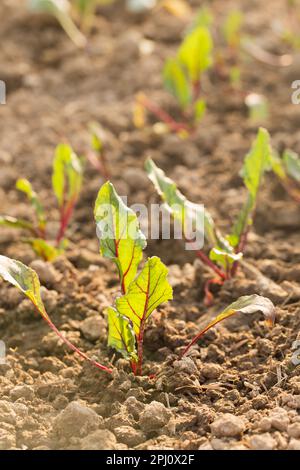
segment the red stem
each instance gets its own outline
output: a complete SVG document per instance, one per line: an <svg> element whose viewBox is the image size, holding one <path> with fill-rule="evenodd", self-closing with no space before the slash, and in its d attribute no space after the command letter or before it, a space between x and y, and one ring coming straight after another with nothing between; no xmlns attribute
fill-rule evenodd
<svg viewBox="0 0 300 470"><path fill-rule="evenodd" d="M146 320L146 316L148 305L149 299L150 277L150 272L148 275L148 280L146 292L146 299L145 303L144 310L140 324L140 328L139 333L137 340L138 346L138 361L137 365L136 374L134 375L142 375L143 352L143 347L144 333Z"/></svg>
<svg viewBox="0 0 300 470"><path fill-rule="evenodd" d="M204 264L205 264L211 268L221 279L225 280L227 279L227 275L217 266L201 251L197 251L196 256L200 258Z"/></svg>
<svg viewBox="0 0 300 470"><path fill-rule="evenodd" d="M49 326L59 337L67 346L81 357L99 369L109 373L112 374L113 370L101 364L94 360L89 357L78 348L74 345L65 337L64 337L51 321L47 320L46 320Z"/></svg>
<svg viewBox="0 0 300 470"><path fill-rule="evenodd" d="M198 100L201 90L201 84L200 80L198 80L193 83L193 99L194 103Z"/></svg>
<svg viewBox="0 0 300 470"><path fill-rule="evenodd" d="M190 133L190 129L189 128L186 124L179 122L175 121L170 115L157 105L149 100L148 98L144 97L139 99L141 100L140 101L142 105L143 105L161 121L168 125L171 130L177 133L184 131L188 133Z"/></svg>
<svg viewBox="0 0 300 470"><path fill-rule="evenodd" d="M99 369L109 373L112 374L113 370L101 364L94 360L89 357L78 348L74 345L65 337L62 334L52 322L46 312L42 313L37 305L33 302L33 304L38 313L41 315L48 325L57 335L68 347L81 357Z"/></svg>
<svg viewBox="0 0 300 470"><path fill-rule="evenodd" d="M75 205L76 200L74 199L69 202L69 203L66 208L62 207L61 211L60 226L57 236L56 240L56 244L58 247L60 243L62 239L63 239L69 223L70 219L72 216Z"/></svg>
<svg viewBox="0 0 300 470"><path fill-rule="evenodd" d="M213 300L213 295L210 290L210 286L214 284L220 285L221 287L224 283L224 280L222 280L218 278L214 278L206 281L204 288L205 296L204 300L204 304L207 306L209 306L212 304Z"/></svg>
<svg viewBox="0 0 300 470"><path fill-rule="evenodd" d="M196 335L193 339L186 347L182 353L180 353L179 358L180 359L181 359L186 355L189 350L200 338L203 334L211 328L211 325L208 325L206 328Z"/></svg>
<svg viewBox="0 0 300 470"><path fill-rule="evenodd" d="M145 330L145 319L143 315L140 326L140 331L137 339L138 347L138 361L135 373L135 375L142 375L143 352L144 328Z"/></svg>
<svg viewBox="0 0 300 470"><path fill-rule="evenodd" d="M248 225L246 229L242 235L238 246L236 250L237 253L244 253L246 247L248 235L250 230L250 225ZM239 264L239 261L235 261L231 269L231 276L233 277L236 275Z"/></svg>
<svg viewBox="0 0 300 470"><path fill-rule="evenodd" d="M97 170L105 180L109 180L111 175L110 176L110 172L108 169L106 157L104 151L100 151L98 155L99 159L94 153L91 152L87 154L87 158L93 167L97 169Z"/></svg>

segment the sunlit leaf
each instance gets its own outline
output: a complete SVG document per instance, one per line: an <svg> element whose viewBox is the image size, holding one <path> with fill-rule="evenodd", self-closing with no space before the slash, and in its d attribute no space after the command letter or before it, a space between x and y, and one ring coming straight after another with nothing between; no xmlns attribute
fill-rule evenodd
<svg viewBox="0 0 300 470"><path fill-rule="evenodd" d="M145 166L146 171L156 190L162 198L166 205L167 210L171 213L173 217L182 223L184 231L186 226L186 225L200 227L202 219L204 222L204 235L211 246L218 246L223 247L228 245L225 239L221 235L216 228L212 217L209 212L199 205L188 201L184 195L178 190L174 181L167 177L163 171L155 165L151 159L147 159ZM191 223L191 218L193 219Z"/></svg>
<svg viewBox="0 0 300 470"><path fill-rule="evenodd" d="M11 228L22 229L27 230L32 233L35 233L35 230L33 224L25 220L19 219L13 217L7 216L0 216L0 226L5 226Z"/></svg>
<svg viewBox="0 0 300 470"><path fill-rule="evenodd" d="M205 100L201 99L200 99L196 101L194 105L194 118L197 123L201 121L205 114L206 110L206 104Z"/></svg>
<svg viewBox="0 0 300 470"><path fill-rule="evenodd" d="M142 258L142 251L146 246L146 239L139 227L138 219L134 211L128 208L118 195L112 183L106 182L99 191L95 206L95 210L94 214L97 225L97 233L100 240L100 251L102 255L111 259L115 262L118 268L122 286L123 293L125 293L130 283L134 278L137 272L138 266Z"/></svg>
<svg viewBox="0 0 300 470"><path fill-rule="evenodd" d="M91 145L93 149L94 150L99 153L103 150L104 146L105 135L103 130L101 126L97 123L91 123L89 127L91 136Z"/></svg>
<svg viewBox="0 0 300 470"><path fill-rule="evenodd" d="M231 10L227 16L223 27L223 31L226 42L230 47L236 47L239 45L241 37L241 29L243 22L243 17L242 13L238 10Z"/></svg>
<svg viewBox="0 0 300 470"><path fill-rule="evenodd" d="M252 223L253 213L255 209L258 191L265 171L270 168L272 156L272 151L270 143L270 137L266 129L260 128L250 151L245 158L243 168L241 173L248 191L248 197L240 213L231 233L230 237L228 237L232 246L238 246L240 240L242 235L245 231Z"/></svg>
<svg viewBox="0 0 300 470"><path fill-rule="evenodd" d="M63 251L63 249L60 249L55 247L48 243L43 239L39 238L34 238L30 239L24 239L25 242L30 245L36 254L41 258L47 261L53 262Z"/></svg>
<svg viewBox="0 0 300 470"><path fill-rule="evenodd" d="M53 165L52 185L60 208L61 208L67 205L74 204L78 199L82 184L83 172L82 164L80 160L69 145L63 144L59 144L56 149Z"/></svg>
<svg viewBox="0 0 300 470"><path fill-rule="evenodd" d="M18 179L16 186L17 189L25 194L32 205L35 211L38 220L39 226L40 229L44 230L46 225L46 218L44 209L42 204L41 203L37 194L33 189L31 183L26 179Z"/></svg>
<svg viewBox="0 0 300 470"><path fill-rule="evenodd" d="M19 261L8 258L0 255L0 276L5 280L17 288L27 296L52 330L53 330L66 345L83 358L102 370L108 372L112 372L110 369L89 358L86 354L81 351L66 338L60 332L52 322L46 311L45 307L41 298L40 283L38 276L36 272Z"/></svg>
<svg viewBox="0 0 300 470"><path fill-rule="evenodd" d="M242 253L235 253L222 250L221 250L217 248L212 248L210 252L209 256L211 260L217 263L225 269L225 270L231 267L234 262L240 261L243 255Z"/></svg>
<svg viewBox="0 0 300 470"><path fill-rule="evenodd" d="M185 349L181 355L182 358L197 341L211 328L223 320L229 317L238 313L250 314L258 312L261 312L264 316L269 327L274 325L275 320L275 316L276 312L273 303L267 298L254 294L252 295L242 296L236 301L232 303L224 310L202 330L197 334Z"/></svg>
<svg viewBox="0 0 300 470"><path fill-rule="evenodd" d="M40 293L40 283L36 272L22 263L16 260L11 259L0 255L0 276L23 292L33 303L43 317L49 322L49 319L42 301Z"/></svg>
<svg viewBox="0 0 300 470"><path fill-rule="evenodd" d="M185 38L179 49L178 56L179 61L186 67L190 79L193 83L198 82L202 73L212 65L212 53L213 43L211 35L207 28L200 26L190 32Z"/></svg>
<svg viewBox="0 0 300 470"><path fill-rule="evenodd" d="M285 151L282 158L288 175L294 179L295 181L300 182L300 158L298 154L290 150L285 150Z"/></svg>
<svg viewBox="0 0 300 470"><path fill-rule="evenodd" d="M137 361L136 342L135 335L129 319L125 317L118 313L116 309L109 307L106 311L108 319L108 346L112 347L116 350L123 355L124 358L135 362Z"/></svg>
<svg viewBox="0 0 300 470"><path fill-rule="evenodd" d="M278 152L273 152L271 156L271 165L272 169L277 176L282 180L285 180L287 177L286 169L282 158L276 153Z"/></svg>
<svg viewBox="0 0 300 470"><path fill-rule="evenodd" d="M206 6L202 6L198 11L195 22L195 26L198 27L200 26L203 27L209 28L212 24L214 20L213 14L211 9Z"/></svg>
<svg viewBox="0 0 300 470"><path fill-rule="evenodd" d="M268 132L265 128L260 128L256 138L249 153L246 155L243 168L242 170L242 174L245 184L249 191L254 200L255 199L264 173L270 166L270 161L272 153L270 142L270 137Z"/></svg>
<svg viewBox="0 0 300 470"><path fill-rule="evenodd" d="M172 293L172 289L167 278L168 270L158 257L153 257L149 258L141 272L134 281L130 284L126 295L118 298L116 302L117 311L122 315L130 319L133 325L134 331L138 338L141 329L153 311L161 304L173 298Z"/></svg>
<svg viewBox="0 0 300 470"><path fill-rule="evenodd" d="M164 83L166 88L178 101L180 105L183 109L191 102L191 96L189 84L186 76L183 69L178 60L174 59L168 59L164 66L163 75Z"/></svg>

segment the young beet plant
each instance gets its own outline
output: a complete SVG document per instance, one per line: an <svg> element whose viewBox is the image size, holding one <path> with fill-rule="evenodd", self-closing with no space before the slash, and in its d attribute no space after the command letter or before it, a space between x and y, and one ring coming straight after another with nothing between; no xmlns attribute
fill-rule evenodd
<svg viewBox="0 0 300 470"><path fill-rule="evenodd" d="M87 159L92 166L97 170L104 180L110 179L110 170L107 162L106 153L106 138L105 133L102 127L98 123L92 122L89 127L90 133L90 149L87 154Z"/></svg>
<svg viewBox="0 0 300 470"><path fill-rule="evenodd" d="M72 7L71 3L67 0L29 0L29 7L32 11L37 12L45 13L54 16L61 26L65 32L76 46L80 48L84 48L87 44L87 41L85 36L80 30L77 26L72 17ZM88 3L88 1L93 4L92 0L88 0L83 3Z"/></svg>
<svg viewBox="0 0 300 470"><path fill-rule="evenodd" d="M44 208L37 194L33 189L31 183L25 179L19 179L16 184L16 188L26 195L35 212L36 220L35 224L29 221L7 216L0 216L0 225L23 230L28 233L28 237L23 240L31 245L36 254L47 261L52 261L63 251L67 244L65 234L81 191L83 172L83 167L81 161L73 151L70 146L63 144L59 144L56 149L53 165L52 184L54 193L56 197L60 214L60 219L59 228L55 240L51 242L47 240L47 221Z"/></svg>
<svg viewBox="0 0 300 470"><path fill-rule="evenodd" d="M108 308L109 334L108 344L113 347L131 362L135 374L141 373L141 361L138 354L143 352L141 347L136 351L136 338L135 333L140 336L142 317L137 318L135 313L127 311L133 308L140 316L140 312L145 311L144 318L144 323L153 310L153 305L158 306L163 300L172 297L172 291L166 280L166 269L158 258L150 258L141 273L128 285L129 278L133 276L133 272L125 282L128 287L127 293L116 302L118 308ZM43 318L49 326L68 347L82 358L97 368L111 374L114 370L110 367L106 366L91 358L70 342L56 327L47 313L41 297L39 278L35 271L18 261L0 255L0 277L14 286L30 299L36 310ZM258 312L262 312L269 326L274 325L275 315L275 307L269 299L254 294L254 295L240 297L237 301L232 303L190 341L180 354L180 358L184 357L195 343L211 328L223 320L237 313L243 313L248 314ZM118 266L125 266L123 260L112 256ZM123 272L122 279L125 273Z"/></svg>
<svg viewBox="0 0 300 470"><path fill-rule="evenodd" d="M141 271L137 274L139 266L143 258L143 250L146 246L146 239L139 227L138 219L135 213L124 204L111 183L107 182L100 190L95 205L95 218L97 225L97 231L100 241L100 253L114 262L118 269L122 296L117 298L114 307L107 308L108 326L108 345L115 349L130 361L132 369L135 374L142 374L143 348L144 334L148 319L155 309L162 303L172 299L172 289L167 279L168 270L158 257L152 257L147 260Z"/></svg>
<svg viewBox="0 0 300 470"><path fill-rule="evenodd" d="M138 127L143 121L143 109L145 108L153 114L173 132L185 135L191 134L205 113L206 104L202 96L202 89L201 85L203 74L212 64L212 54L213 44L211 35L207 27L202 26L198 26L186 35L178 51L176 57L167 60L164 67L163 74L163 79L165 87L176 99L180 109L181 122L176 121L171 115L154 103L149 100L144 94L140 94L137 98L136 111L136 117L135 122Z"/></svg>
<svg viewBox="0 0 300 470"><path fill-rule="evenodd" d="M208 305L212 300L210 289L210 284L217 284L221 285L236 274L239 262L243 256L246 246L248 233L252 225L258 193L264 173L270 167L271 151L269 134L265 129L260 128L250 151L245 157L242 174L248 193L246 200L238 217L229 235L223 236L216 226L210 213L199 205L189 202L183 194L177 189L176 185L162 170L157 167L151 159L147 160L145 166L149 177L174 219L180 222L184 229L187 225L195 227L195 221L189 219L203 213L204 225L203 230L208 252L208 256L203 249L195 253L217 276L206 283L205 288L205 301ZM190 235L185 234L189 242Z"/></svg>
<svg viewBox="0 0 300 470"><path fill-rule="evenodd" d="M87 44L87 38L83 32L89 31L98 5L104 5L112 3L115 0L33 0L29 0L29 7L32 11L50 14L56 18L65 32L76 46L79 48L85 48Z"/></svg>
<svg viewBox="0 0 300 470"><path fill-rule="evenodd" d="M282 158L275 154L273 154L271 159L272 169L279 179L280 182L289 195L297 202L300 203L300 158L298 154L288 149L283 152Z"/></svg>

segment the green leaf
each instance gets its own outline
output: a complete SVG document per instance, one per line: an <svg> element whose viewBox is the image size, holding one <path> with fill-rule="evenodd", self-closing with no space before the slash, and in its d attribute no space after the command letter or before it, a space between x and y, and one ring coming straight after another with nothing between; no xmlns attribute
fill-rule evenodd
<svg viewBox="0 0 300 470"><path fill-rule="evenodd" d="M295 180L295 181L300 182L300 158L298 154L290 150L285 150L283 155L283 159L284 165L286 169L287 174Z"/></svg>
<svg viewBox="0 0 300 470"><path fill-rule="evenodd" d="M203 72L209 68L212 64L212 53L213 43L211 35L208 29L199 25L187 35L179 49L178 56L179 61L186 67L190 80L194 83L198 82Z"/></svg>
<svg viewBox="0 0 300 470"><path fill-rule="evenodd" d="M102 152L102 151L104 147L104 143L105 137L104 132L102 128L98 123L94 122L92 122L89 127L91 136L91 143L92 149L98 153Z"/></svg>
<svg viewBox="0 0 300 470"><path fill-rule="evenodd" d="M129 319L119 314L115 308L109 307L106 311L108 318L108 346L112 347L116 350L123 355L124 358L132 361L137 362L136 341L134 332Z"/></svg>
<svg viewBox="0 0 300 470"><path fill-rule="evenodd" d="M195 22L195 25L198 26L209 28L213 23L214 19L213 14L211 9L205 6L203 7L201 7L198 11Z"/></svg>
<svg viewBox="0 0 300 470"><path fill-rule="evenodd" d="M245 184L251 195L254 200L256 199L258 190L264 173L270 166L271 161L272 151L270 143L270 137L268 132L265 128L260 128L256 138L249 153L246 155L243 168L241 173Z"/></svg>
<svg viewBox="0 0 300 470"><path fill-rule="evenodd" d="M272 169L277 176L282 180L284 180L287 178L286 169L282 157L281 159L277 153L278 152L273 152L270 159L271 161L271 165Z"/></svg>
<svg viewBox="0 0 300 470"><path fill-rule="evenodd" d="M212 248L210 252L209 256L212 261L216 262L225 269L225 271L232 266L234 262L240 261L243 255L242 253L230 253L227 251L221 250L217 248Z"/></svg>
<svg viewBox="0 0 300 470"><path fill-rule="evenodd" d="M89 362L98 368L110 373L113 371L105 366L104 366L90 358L75 346L66 338L60 332L53 323L47 313L41 297L40 288L41 290L40 282L37 273L33 270L19 261L0 255L0 276L5 280L17 288L28 297L49 326L66 345L76 353Z"/></svg>
<svg viewBox="0 0 300 470"><path fill-rule="evenodd" d="M144 327L147 320L153 311L161 304L173 298L172 289L167 278L168 270L158 257L154 257L149 258L141 272L134 281L130 284L126 295L118 298L116 304L118 313L128 318L132 321L134 331L137 336Z"/></svg>
<svg viewBox="0 0 300 470"><path fill-rule="evenodd" d="M35 271L25 265L19 261L8 258L4 256L0 255L0 275L3 279L19 289L21 291L29 298L43 317L45 320L50 321L41 298L40 291L40 284L38 276Z"/></svg>
<svg viewBox="0 0 300 470"><path fill-rule="evenodd" d="M255 209L258 191L265 171L270 168L272 160L272 151L270 143L270 137L268 133L264 128L260 128L250 151L245 158L241 174L244 180L245 185L248 190L248 197L233 227L231 235L228 238L232 246L236 247L239 243L242 235L252 223L253 213Z"/></svg>
<svg viewBox="0 0 300 470"><path fill-rule="evenodd" d="M185 349L181 355L181 357L187 354L192 345L199 341L200 338L210 329L220 322L224 320L229 317L238 313L250 314L260 312L264 314L268 326L273 326L275 321L275 316L276 312L273 303L267 298L254 294L252 295L242 296L236 301L232 303L224 310L202 330L197 334Z"/></svg>
<svg viewBox="0 0 300 470"><path fill-rule="evenodd" d="M52 262L65 250L56 248L48 243L43 239L39 238L33 238L31 239L24 239L24 242L30 245L36 254L41 258L47 261Z"/></svg>
<svg viewBox="0 0 300 470"><path fill-rule="evenodd" d="M186 76L178 60L174 59L170 59L166 61L164 68L163 73L164 84L166 88L178 101L181 107L184 109L190 104L191 100L191 96L189 84L187 80Z"/></svg>
<svg viewBox="0 0 300 470"><path fill-rule="evenodd" d="M59 144L56 149L53 165L52 183L54 192L58 202L59 207L62 208L68 205L73 205L77 202L81 190L83 174L83 168L80 160L69 145L63 144Z"/></svg>
<svg viewBox="0 0 300 470"><path fill-rule="evenodd" d="M33 224L25 220L19 219L13 217L7 216L0 216L0 225L9 227L10 228L22 229L27 230L32 233L35 233L35 230Z"/></svg>
<svg viewBox="0 0 300 470"><path fill-rule="evenodd" d="M39 228L43 229L44 231L46 225L46 221L45 212L42 204L41 203L37 194L33 189L31 183L26 179L18 179L16 184L16 188L20 191L26 194L30 203L31 203L36 213L39 225Z"/></svg>
<svg viewBox="0 0 300 470"><path fill-rule="evenodd" d="M201 99L200 99L196 101L194 105L194 118L197 123L201 121L205 114L206 110L206 104L205 100Z"/></svg>
<svg viewBox="0 0 300 470"><path fill-rule="evenodd" d="M123 292L125 294L129 285L136 275L139 264L143 256L142 251L146 246L146 239L139 227L138 219L134 211L127 207L117 193L112 183L107 182L101 187L96 201L94 214L97 225L97 230L100 241L100 253L104 256L113 260L118 268Z"/></svg>
<svg viewBox="0 0 300 470"><path fill-rule="evenodd" d="M243 17L242 13L238 10L232 10L228 15L225 20L223 31L224 36L227 44L231 47L238 47L240 43L241 37L241 29L243 21Z"/></svg>
<svg viewBox="0 0 300 470"><path fill-rule="evenodd" d="M147 159L145 163L145 168L149 178L152 182L156 190L166 204L168 210L172 215L176 219L182 224L184 231L187 224L189 226L196 224L190 219L204 218L204 235L209 244L214 247L218 245L223 248L228 247L228 244L218 231L215 226L213 219L210 213L201 206L187 200L185 196L178 190L174 181L167 177L163 171L155 165L155 164L151 159Z"/></svg>

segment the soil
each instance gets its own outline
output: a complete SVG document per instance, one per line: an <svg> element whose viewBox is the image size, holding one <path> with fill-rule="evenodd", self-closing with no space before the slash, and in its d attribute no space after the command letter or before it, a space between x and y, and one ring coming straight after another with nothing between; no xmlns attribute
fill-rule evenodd
<svg viewBox="0 0 300 470"><path fill-rule="evenodd" d="M134 377L125 361L106 347L106 327L103 312L118 294L118 278L112 263L100 256L93 218L93 203L103 179L91 166L86 169L86 183L69 232L72 242L65 256L59 258L51 268L37 260L15 231L0 229L0 252L36 267L40 274L46 306L55 324L81 349L101 362L116 366L112 376L93 368L64 347L23 296L5 283L0 282L0 339L5 341L7 352L6 364L0 366L0 449L300 449L300 389L299 368L291 363L292 345L300 331L300 207L289 198L272 175L267 176L260 197L257 214L246 252L245 262L235 279L216 291L214 304L208 309L204 304L203 284L208 274L179 241L150 241L145 254L160 256L170 269L170 278L174 288L174 300L152 315L145 339L144 377ZM17 216L32 216L24 200L14 189L18 176L30 179L46 204L50 219L58 220L50 184L53 151L58 142L67 139L78 153L85 154L89 145L88 122L100 122L107 134L107 154L112 180L120 194L127 195L129 203L158 201L143 171L144 159L149 155L174 179L189 199L206 204L224 229L228 228L241 206L245 193L239 171L258 127L249 121L244 103L244 92L263 93L268 100L270 111L265 127L271 132L273 146L279 150L288 147L300 152L300 107L291 104L291 81L300 78L299 61L286 68L271 67L246 56L242 58L242 92L230 90L228 80L214 70L209 73L204 87L209 110L193 138L183 140L176 136L158 132L154 117L149 115L146 129L135 129L132 120L133 96L141 90L158 103L176 111L173 99L162 90L161 71L164 59L174 53L187 26L185 22L162 10L139 16L127 14L122 3L100 10L86 52L78 51L50 17L29 14L21 0L1 0L0 13L5 20L1 26L0 78L7 83L7 104L0 107L1 124L0 131L0 189L1 213ZM269 330L260 314L233 317L209 332L184 360L173 362L178 352L194 334L225 306L239 295L258 293L268 296L276 304L277 320L274 329ZM270 21L286 17L286 1L226 1L226 10L238 6L245 12L246 32L275 55L291 52L271 30ZM220 24L225 13L223 0L210 2ZM201 4L200 0L190 2L194 10ZM156 380L147 376L157 373Z"/></svg>

